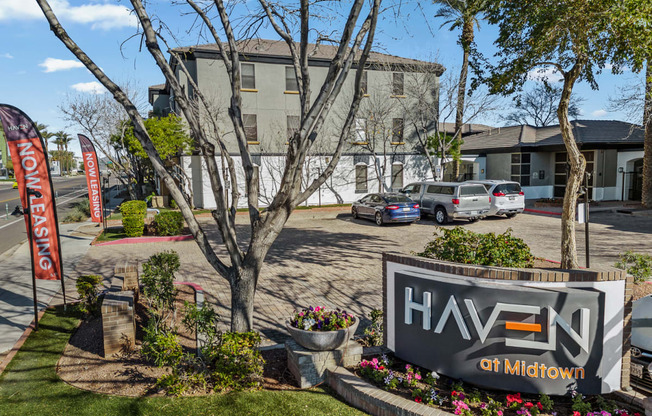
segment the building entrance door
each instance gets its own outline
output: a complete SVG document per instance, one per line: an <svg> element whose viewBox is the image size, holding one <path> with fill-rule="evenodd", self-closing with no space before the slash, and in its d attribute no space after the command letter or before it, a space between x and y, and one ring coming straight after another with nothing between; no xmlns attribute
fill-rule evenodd
<svg viewBox="0 0 652 416"><path fill-rule="evenodd" d="M635 201L641 201L642 197L643 175L643 159L639 159L634 162L634 168L631 175L630 187L628 191L628 199Z"/></svg>

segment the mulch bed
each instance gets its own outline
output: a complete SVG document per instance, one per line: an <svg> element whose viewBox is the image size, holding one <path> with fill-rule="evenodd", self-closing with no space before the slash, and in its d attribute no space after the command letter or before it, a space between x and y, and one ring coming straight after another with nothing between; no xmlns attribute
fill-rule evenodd
<svg viewBox="0 0 652 416"><path fill-rule="evenodd" d="M99 393L123 396L140 396L165 395L163 391L156 386L156 380L163 375L170 373L170 369L157 367L142 357L140 351L144 334L143 329L147 319L146 306L140 301L136 305L136 347L131 351L127 351L108 357L103 357L102 318L96 318L82 322L71 338L62 355L57 366L57 372L63 381L78 388ZM282 390L297 389L296 382L287 367L286 350L282 348L261 351L266 362L263 375L264 379L263 389ZM179 333L179 339L185 351L196 351L196 342L193 335L187 332L181 323L183 316L178 312L175 320ZM185 285L179 285L176 306L177 311L182 311L184 301L194 302L194 289Z"/></svg>

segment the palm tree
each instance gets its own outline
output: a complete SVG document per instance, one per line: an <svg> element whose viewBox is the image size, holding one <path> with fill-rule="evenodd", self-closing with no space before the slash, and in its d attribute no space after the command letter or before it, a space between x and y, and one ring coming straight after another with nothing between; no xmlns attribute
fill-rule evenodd
<svg viewBox="0 0 652 416"><path fill-rule="evenodd" d="M39 132L45 143L44 144L46 150L47 148L49 139L55 136L55 133L48 132L47 130L48 126L37 122L34 122L36 128Z"/></svg>
<svg viewBox="0 0 652 416"><path fill-rule="evenodd" d="M67 149L68 145L72 140L71 136L63 131L59 131L53 134L55 138L53 143L57 145L56 157L52 159L59 160L62 175L63 173L63 164L67 158ZM63 152L65 148L65 153Z"/></svg>
<svg viewBox="0 0 652 416"><path fill-rule="evenodd" d="M463 60L459 78L457 102L454 138L457 146L461 145L461 136L462 126L464 122L464 110L469 61L471 47L474 41L474 27L479 25L478 16L488 8L489 0L433 0L434 3L442 6L434 16L447 19L440 27L450 24L450 31L461 28L459 41L463 51ZM453 178L459 177L459 156L453 161Z"/></svg>

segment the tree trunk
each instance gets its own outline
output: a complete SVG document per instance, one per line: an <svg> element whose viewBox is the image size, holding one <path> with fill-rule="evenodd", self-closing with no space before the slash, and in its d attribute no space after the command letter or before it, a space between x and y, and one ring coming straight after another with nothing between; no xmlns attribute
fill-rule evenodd
<svg viewBox="0 0 652 416"><path fill-rule="evenodd" d="M643 123L645 128L644 151L642 199L642 204L647 208L652 208L652 61L648 58L646 70L646 85L645 92L644 115Z"/></svg>
<svg viewBox="0 0 652 416"><path fill-rule="evenodd" d="M564 74L564 84L561 97L557 111L562 136L567 151L570 170L564 196L561 224L562 231L561 250L561 267L567 269L574 269L579 267L577 260L577 251L575 235L575 225L576 205L586 163L585 159L579 150L573 134L572 127L568 118L568 110L573 87L575 82L582 70L584 62L580 60L569 72Z"/></svg>
<svg viewBox="0 0 652 416"><path fill-rule="evenodd" d="M465 18L462 29L462 33L460 39L463 50L463 61L460 74L458 89L456 113L454 137L455 143L461 147L461 138L463 122L466 89L466 85L468 74L470 48L474 38L473 27L473 20ZM460 173L460 163L459 154L454 157L453 164L453 180L456 180Z"/></svg>
<svg viewBox="0 0 652 416"><path fill-rule="evenodd" d="M236 332L247 332L253 330L254 299L256 288L256 284L260 268L256 269L256 266L244 265L241 269L232 271L233 275L229 277L231 292L231 331Z"/></svg>

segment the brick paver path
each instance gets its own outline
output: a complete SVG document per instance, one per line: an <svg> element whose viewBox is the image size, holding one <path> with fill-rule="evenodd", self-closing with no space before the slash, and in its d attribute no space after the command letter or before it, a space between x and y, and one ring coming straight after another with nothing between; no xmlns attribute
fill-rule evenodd
<svg viewBox="0 0 652 416"><path fill-rule="evenodd" d="M378 227L371 221L353 220L346 209L298 211L294 213L269 253L261 273L255 300L255 328L263 334L267 343L282 342L286 337L284 322L294 309L315 305L346 309L360 316L368 316L371 309L381 307L382 264L381 257L383 250L408 254L412 251L421 251L436 229L431 218L411 225L393 225ZM230 291L228 283L214 272L193 241L168 243L150 243L134 245L93 246L72 273L82 274L95 273L110 278L116 263L125 259L142 262L151 255L167 249L175 249L181 256L181 270L176 278L200 284L227 326L230 315ZM610 266L616 261L617 255L629 249L644 253L652 253L652 217L635 217L625 214L600 213L592 216L592 267ZM479 232L501 232L510 227L530 245L535 255L559 261L560 233L560 218L522 214L512 219L491 218L472 224L462 221L454 223ZM209 217L204 222L219 254L228 259ZM242 244L246 243L249 230L246 216L238 215L238 230ZM583 226L577 226L580 262L583 266ZM74 284L71 280L69 292L74 292Z"/></svg>

